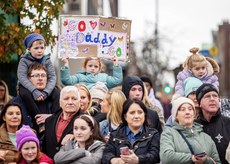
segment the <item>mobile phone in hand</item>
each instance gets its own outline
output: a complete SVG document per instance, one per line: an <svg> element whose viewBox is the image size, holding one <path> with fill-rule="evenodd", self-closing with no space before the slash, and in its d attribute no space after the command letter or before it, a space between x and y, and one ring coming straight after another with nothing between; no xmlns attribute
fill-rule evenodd
<svg viewBox="0 0 230 164"><path fill-rule="evenodd" d="M193 155L196 157L204 157L206 154L206 152L203 152L199 153Z"/></svg>
<svg viewBox="0 0 230 164"><path fill-rule="evenodd" d="M126 145L125 147L121 147L120 150L120 154L123 155L129 155L130 154L129 149Z"/></svg>

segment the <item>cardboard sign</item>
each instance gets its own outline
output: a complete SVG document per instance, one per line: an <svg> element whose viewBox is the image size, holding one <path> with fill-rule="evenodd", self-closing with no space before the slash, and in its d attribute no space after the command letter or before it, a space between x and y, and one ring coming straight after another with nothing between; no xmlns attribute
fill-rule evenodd
<svg viewBox="0 0 230 164"><path fill-rule="evenodd" d="M116 55L119 60L126 61L128 60L129 50L130 34L131 24L131 20L129 20L118 18L109 18L97 16L78 16L70 15L72 16L64 15L60 15L59 18L59 26L58 49L58 55L60 59L63 55L67 55L71 58L96 57L102 58L109 59Z"/></svg>

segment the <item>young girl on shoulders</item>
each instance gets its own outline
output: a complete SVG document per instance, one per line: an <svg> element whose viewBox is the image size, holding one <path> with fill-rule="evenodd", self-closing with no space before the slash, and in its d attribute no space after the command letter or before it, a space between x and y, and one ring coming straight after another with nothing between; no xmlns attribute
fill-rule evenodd
<svg viewBox="0 0 230 164"><path fill-rule="evenodd" d="M175 88L175 92L181 95L182 96L184 96L184 88L183 81L189 77L195 77L199 79L204 83L208 83L213 84L218 90L219 86L219 83L218 78L215 74L219 73L219 66L216 61L211 58L205 57L203 55L196 53L200 50L197 48L193 48L189 50L192 54L189 56L187 58L183 65L184 69L180 72L178 73L177 78L177 82Z"/></svg>
<svg viewBox="0 0 230 164"><path fill-rule="evenodd" d="M113 65L114 63L113 70L113 76L109 76L108 74L102 72L103 70L103 65L102 60L96 57L88 57L84 60L83 65L83 70L80 71L73 75L70 75L70 71L68 58L69 57L65 56L61 58L64 64L60 71L61 75L61 80L64 85L74 85L78 83L83 83L90 89L98 82L103 82L109 89L114 87L120 84L121 83L123 78L122 67L118 65L118 58L114 56Z"/></svg>

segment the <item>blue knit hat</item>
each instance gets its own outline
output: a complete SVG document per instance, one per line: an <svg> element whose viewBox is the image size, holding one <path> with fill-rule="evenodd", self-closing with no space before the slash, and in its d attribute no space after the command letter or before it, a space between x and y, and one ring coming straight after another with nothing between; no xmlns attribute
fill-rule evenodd
<svg viewBox="0 0 230 164"><path fill-rule="evenodd" d="M203 83L200 79L193 77L188 77L184 82L184 86L185 92L184 90L185 96L186 97L191 93L196 91Z"/></svg>
<svg viewBox="0 0 230 164"><path fill-rule="evenodd" d="M24 40L25 41L23 41L26 48L30 48L31 47L33 42L37 40L41 40L45 43L43 44L46 44L45 40L43 36L37 33L33 33L28 35L27 35Z"/></svg>

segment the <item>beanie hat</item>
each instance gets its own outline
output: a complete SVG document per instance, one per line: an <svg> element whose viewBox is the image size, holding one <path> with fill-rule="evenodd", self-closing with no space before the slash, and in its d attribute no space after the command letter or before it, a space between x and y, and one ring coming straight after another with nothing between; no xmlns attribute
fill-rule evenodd
<svg viewBox="0 0 230 164"><path fill-rule="evenodd" d="M39 141L35 133L31 130L30 126L26 125L23 125L16 133L16 140L17 150L20 151L22 146L23 146L24 143L30 141L34 141L37 145L39 148Z"/></svg>
<svg viewBox="0 0 230 164"><path fill-rule="evenodd" d="M144 86L144 84L142 80L137 76L129 76L125 78L122 83L122 91L125 95L128 100L129 98L129 92L132 87L132 86L136 85L140 85L142 88L143 94L143 96L145 91Z"/></svg>
<svg viewBox="0 0 230 164"><path fill-rule="evenodd" d="M108 89L104 83L102 82L97 82L95 86L93 86L90 90L90 92L92 99L95 98L103 100L103 99L105 95L108 91Z"/></svg>
<svg viewBox="0 0 230 164"><path fill-rule="evenodd" d="M145 82L149 83L151 87L153 87L152 84L152 83L149 77L145 76L144 76L140 78L143 82Z"/></svg>
<svg viewBox="0 0 230 164"><path fill-rule="evenodd" d="M185 97L186 97L191 93L196 91L203 83L200 79L193 77L188 77L184 82Z"/></svg>
<svg viewBox="0 0 230 164"><path fill-rule="evenodd" d="M41 40L46 44L45 40L43 36L37 33L34 33L27 35L24 40L23 42L26 48L30 48L31 47L33 42L37 40Z"/></svg>
<svg viewBox="0 0 230 164"><path fill-rule="evenodd" d="M199 105L201 101L201 100L205 94L211 91L213 91L217 93L218 93L218 91L216 87L211 84L205 83L203 84L197 89L196 94L196 98Z"/></svg>
<svg viewBox="0 0 230 164"><path fill-rule="evenodd" d="M181 97L180 95L177 96L180 96L180 97L176 97L177 95L176 96L174 94L172 101L172 122L174 122L177 114L177 112L181 105L186 103L191 104L194 110L194 111L196 115L196 111L195 106L192 100L188 98L184 97Z"/></svg>

